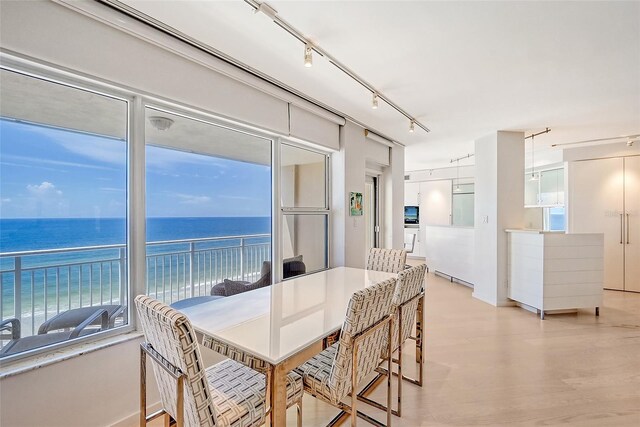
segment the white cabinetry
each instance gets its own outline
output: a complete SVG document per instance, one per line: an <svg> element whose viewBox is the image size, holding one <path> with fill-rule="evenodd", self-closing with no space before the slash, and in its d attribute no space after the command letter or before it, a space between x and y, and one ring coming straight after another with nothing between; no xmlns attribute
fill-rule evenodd
<svg viewBox="0 0 640 427"><path fill-rule="evenodd" d="M531 180L531 174L525 174L525 206L530 207L538 206L542 207L563 206L565 201L564 190L564 168L546 170L535 173L537 180Z"/></svg>
<svg viewBox="0 0 640 427"><path fill-rule="evenodd" d="M509 298L540 311L541 319L546 311L585 308L598 308L602 305L603 285L603 234L577 234L551 233L519 230L507 230L509 234Z"/></svg>
<svg viewBox="0 0 640 427"><path fill-rule="evenodd" d="M437 181L426 181L420 183L420 225L451 225L452 188L452 180L439 180Z"/></svg>
<svg viewBox="0 0 640 427"><path fill-rule="evenodd" d="M570 162L569 167L569 231L574 232L604 232L604 288L640 292L640 156L613 158Z"/></svg>
<svg viewBox="0 0 640 427"><path fill-rule="evenodd" d="M420 191L418 182L411 182L409 183L405 182L404 201L405 206L419 206L419 191Z"/></svg>

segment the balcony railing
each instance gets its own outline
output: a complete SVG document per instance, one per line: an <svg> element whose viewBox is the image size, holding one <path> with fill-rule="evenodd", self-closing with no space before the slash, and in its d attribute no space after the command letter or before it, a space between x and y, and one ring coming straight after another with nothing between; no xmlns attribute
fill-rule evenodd
<svg viewBox="0 0 640 427"><path fill-rule="evenodd" d="M56 314L74 308L108 304L128 304L128 287L126 281L127 261L125 244L0 253L0 319L18 318L22 326L22 336L34 335L41 324ZM168 304L181 299L193 296L208 295L212 286L226 279L253 281L258 280L263 261L270 260L270 234L251 235L148 242L146 260L146 293Z"/></svg>

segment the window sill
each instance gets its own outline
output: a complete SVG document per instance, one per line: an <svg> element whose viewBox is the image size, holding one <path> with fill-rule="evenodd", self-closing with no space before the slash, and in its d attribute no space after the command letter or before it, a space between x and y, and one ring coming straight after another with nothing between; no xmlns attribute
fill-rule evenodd
<svg viewBox="0 0 640 427"><path fill-rule="evenodd" d="M116 335L95 341L81 343L56 350L29 358L6 363L0 362L0 380L67 360L132 340L141 338L144 335L138 331L132 331L128 333Z"/></svg>

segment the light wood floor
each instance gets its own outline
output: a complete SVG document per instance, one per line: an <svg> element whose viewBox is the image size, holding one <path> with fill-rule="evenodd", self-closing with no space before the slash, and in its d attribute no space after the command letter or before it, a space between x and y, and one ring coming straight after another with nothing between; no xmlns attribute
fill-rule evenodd
<svg viewBox="0 0 640 427"><path fill-rule="evenodd" d="M425 385L421 388L405 383L403 389L403 418L393 417L393 426L530 426L569 425L582 426L640 426L640 294L606 291L600 317L595 317L593 310L581 310L576 314L547 315L544 321L531 312L515 307L496 308L473 298L469 288L430 274L426 279L426 308L425 312L426 344ZM338 411L306 395L304 399L304 426L324 426ZM405 348L407 372L413 374L413 343ZM359 408L384 422L384 414L360 402ZM295 426L295 413L289 410L288 425ZM373 396L384 396L383 386ZM359 419L358 425L370 425Z"/></svg>

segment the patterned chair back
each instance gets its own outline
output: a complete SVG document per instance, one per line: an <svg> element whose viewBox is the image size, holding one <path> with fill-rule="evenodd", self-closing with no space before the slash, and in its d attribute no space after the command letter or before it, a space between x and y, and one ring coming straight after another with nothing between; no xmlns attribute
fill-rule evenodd
<svg viewBox="0 0 640 427"><path fill-rule="evenodd" d="M367 270L379 271L393 273L398 273L405 268L406 256L407 252L403 249L393 249L371 248L369 252L366 267Z"/></svg>
<svg viewBox="0 0 640 427"><path fill-rule="evenodd" d="M352 351L354 337L392 313L392 297L395 286L396 279L392 278L354 293L350 300L331 370L329 384L333 401L338 402L351 391L352 377ZM357 350L357 371L356 383L360 382L378 366L380 355L388 341L388 327L381 327L361 341Z"/></svg>
<svg viewBox="0 0 640 427"><path fill-rule="evenodd" d="M424 280L426 269L426 263L401 271L398 276L393 297L393 305L394 309L401 305L406 303L421 293L424 284ZM402 331L401 342L407 341L412 331L415 320L418 303L417 299L414 300L402 307ZM393 348L396 349L398 345L398 314L396 310L393 323Z"/></svg>
<svg viewBox="0 0 640 427"><path fill-rule="evenodd" d="M140 324L144 333L146 341L161 355L185 374L184 385L184 425L191 427L205 426L212 427L216 425L215 411L196 337L190 322L184 315L165 304L145 295L138 295L135 300ZM176 382L163 368L152 362L153 368L160 392L163 408L176 420L176 414L177 387Z"/></svg>

